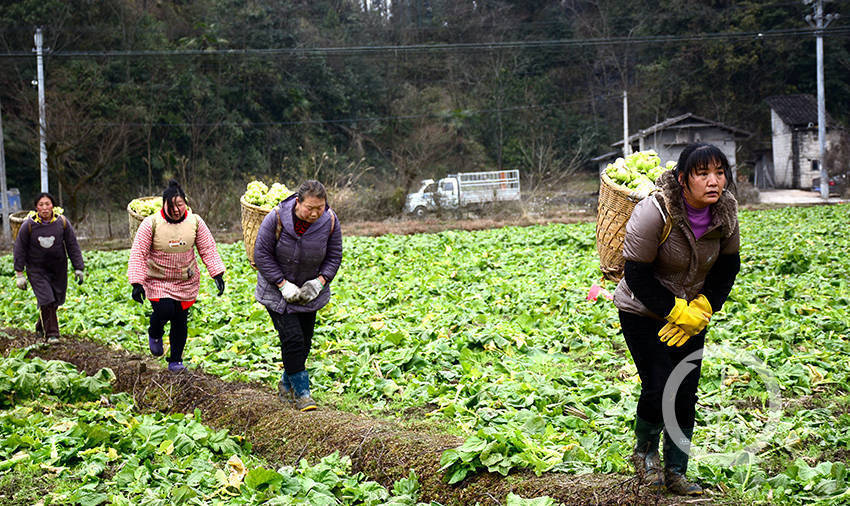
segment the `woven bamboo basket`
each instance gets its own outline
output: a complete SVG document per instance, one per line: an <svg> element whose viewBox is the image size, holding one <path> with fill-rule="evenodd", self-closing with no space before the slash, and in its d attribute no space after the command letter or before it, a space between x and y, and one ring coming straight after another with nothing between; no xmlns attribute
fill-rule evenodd
<svg viewBox="0 0 850 506"><path fill-rule="evenodd" d="M597 216L596 235L597 250L600 258L600 268L605 278L617 282L622 278L625 262L622 253L626 225L636 204L647 196L638 192L625 190L615 184L604 172L601 178Z"/></svg>
<svg viewBox="0 0 850 506"><path fill-rule="evenodd" d="M130 242L132 245L136 233L138 229L145 217L131 209L130 206L134 201L146 201L158 198L157 196L149 196L145 197L141 197L133 200L127 206L129 232Z"/></svg>
<svg viewBox="0 0 850 506"><path fill-rule="evenodd" d="M9 222L12 234L12 241L14 242L19 231L23 223L26 219L30 211L26 210L18 211L9 214Z"/></svg>
<svg viewBox="0 0 850 506"><path fill-rule="evenodd" d="M244 246L250 263L254 267L254 249L255 243L260 226L264 218L271 210L267 209L248 203L243 197L240 198L241 210L241 222Z"/></svg>

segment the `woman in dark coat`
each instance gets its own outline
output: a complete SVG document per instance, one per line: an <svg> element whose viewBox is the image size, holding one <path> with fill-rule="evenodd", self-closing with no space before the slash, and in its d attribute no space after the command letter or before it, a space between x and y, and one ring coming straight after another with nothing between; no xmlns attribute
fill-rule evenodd
<svg viewBox="0 0 850 506"><path fill-rule="evenodd" d="M75 277L78 283L82 285L84 278L84 261L73 227L68 219L54 212L55 200L49 193L43 192L38 195L34 202L36 210L23 222L16 238L14 249L14 266L17 287L25 291L28 280L35 293L40 313L35 332L41 333L50 342L54 342L60 337L57 313L58 309L66 300L68 261L69 256L74 269Z"/></svg>
<svg viewBox="0 0 850 506"><path fill-rule="evenodd" d="M685 147L674 170L663 173L660 179L661 190L638 203L627 224L623 250L625 261L625 275L618 285L614 297L625 339L641 379L641 391L635 421L636 446L632 458L637 473L656 487L663 483L672 493L697 496L703 492L699 485L686 479L690 442L693 432L702 352L708 323L713 313L719 311L727 298L740 267L737 203L733 195L725 189L729 165L726 157L717 147L706 144L692 144ZM689 371L678 385L673 385L675 398L663 398L663 394L674 369L687 358ZM666 426L663 412L666 404L676 416L676 426ZM664 470L662 476L658 447L662 428L664 432Z"/></svg>
<svg viewBox="0 0 850 506"><path fill-rule="evenodd" d="M297 192L283 201L265 217L259 229L254 251L254 259L258 272L255 299L267 308L279 337L284 368L278 391L281 400L301 411L316 410L316 403L311 397L309 377L305 364L312 343L317 311L326 305L331 297L330 284L336 274L342 260L342 236L337 217L328 205L325 188L317 181L310 180L303 183Z"/></svg>

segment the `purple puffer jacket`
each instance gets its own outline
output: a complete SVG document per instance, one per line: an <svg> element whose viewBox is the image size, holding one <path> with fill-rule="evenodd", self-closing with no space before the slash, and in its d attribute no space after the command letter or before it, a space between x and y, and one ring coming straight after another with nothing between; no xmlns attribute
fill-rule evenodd
<svg viewBox="0 0 850 506"><path fill-rule="evenodd" d="M301 237L294 232L293 211L295 204L294 194L282 202L265 217L258 232L254 250L254 261L258 271L255 299L270 310L280 313L293 313L317 311L327 304L331 296L330 283L338 271L342 258L342 236L338 219L328 206L320 218L311 225ZM305 306L287 303L283 298L277 286L286 279L300 287L307 281L318 277L320 274L325 278L326 284L316 298ZM282 227L279 239L275 241L275 233L279 215Z"/></svg>

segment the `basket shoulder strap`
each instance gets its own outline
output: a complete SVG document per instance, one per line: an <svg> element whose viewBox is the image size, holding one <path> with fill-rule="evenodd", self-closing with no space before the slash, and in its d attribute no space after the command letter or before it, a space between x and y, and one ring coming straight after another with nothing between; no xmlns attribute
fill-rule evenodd
<svg viewBox="0 0 850 506"><path fill-rule="evenodd" d="M282 222L281 220L279 206L276 206L274 210L276 214L277 220L275 231L275 236L276 242L278 241L282 232Z"/></svg>
<svg viewBox="0 0 850 506"><path fill-rule="evenodd" d="M654 205L658 210L664 220L665 221L661 239L659 242L659 247L666 241L672 229L672 219L669 215L665 213L657 199L653 196L650 196Z"/></svg>
<svg viewBox="0 0 850 506"><path fill-rule="evenodd" d="M668 215L665 219L665 223L662 235L661 241L659 242L659 246L663 244L667 239L672 229L672 220Z"/></svg>

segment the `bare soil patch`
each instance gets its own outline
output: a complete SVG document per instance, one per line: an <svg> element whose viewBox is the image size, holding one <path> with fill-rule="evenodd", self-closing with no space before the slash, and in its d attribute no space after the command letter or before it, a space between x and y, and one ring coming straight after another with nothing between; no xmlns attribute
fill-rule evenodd
<svg viewBox="0 0 850 506"><path fill-rule="evenodd" d="M250 440L254 452L274 464L294 464L304 457L312 462L335 451L351 457L355 473L361 471L386 487L415 469L422 487L422 501L437 501L443 504L503 504L509 491L527 497L547 495L567 504L678 504L678 498L650 493L629 476L596 474L580 476L548 473L538 477L528 472L515 472L506 477L493 473L481 472L452 487L444 483L438 464L442 451L462 444L461 438L443 434L406 429L394 423L336 410L326 405L312 413L301 413L282 406L272 391L263 385L226 382L197 369L173 375L153 359L67 335L56 345L42 344L34 333L19 329L4 329L0 336L0 352L7 355L9 350L38 344L30 355L69 362L90 375L107 366L116 373L115 390L132 394L139 410L190 413L199 408L205 423L218 429L225 428Z"/></svg>
<svg viewBox="0 0 850 506"><path fill-rule="evenodd" d="M564 208L559 212L548 213L544 216L523 213L511 216L502 216L483 218L463 218L430 216L420 220L412 219L405 219L374 221L361 221L342 225L345 234L360 236L378 236L387 234L404 235L441 232L447 230L464 230L468 231L481 230L511 226L527 226L557 223L573 223L595 221L595 213L589 213L581 209Z"/></svg>

